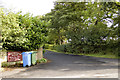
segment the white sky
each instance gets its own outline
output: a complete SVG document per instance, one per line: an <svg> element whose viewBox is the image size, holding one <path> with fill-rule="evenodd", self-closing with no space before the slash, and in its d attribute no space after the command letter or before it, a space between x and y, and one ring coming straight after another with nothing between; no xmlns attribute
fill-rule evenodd
<svg viewBox="0 0 120 80"><path fill-rule="evenodd" d="M2 4L5 8L10 9L13 11L18 12L18 11L22 11L24 14L28 12L32 14L34 15L32 16L43 15L51 11L51 9L55 8L54 7L54 3L52 2L57 0L0 0L0 4L1 2ZM110 26L113 24L111 23L106 24L109 26ZM120 0L116 0L118 1Z"/></svg>
<svg viewBox="0 0 120 80"><path fill-rule="evenodd" d="M55 0L0 0L0 4L2 1L3 6L8 9L10 9L17 12L21 10L23 13L30 12L32 15L33 13L33 16L46 14L47 13L51 11L52 8L53 10L54 5L53 1L57 1Z"/></svg>
<svg viewBox="0 0 120 80"><path fill-rule="evenodd" d="M0 0L1 3L2 1L2 4L5 8L10 9L16 12L20 11L20 9L23 13L30 12L32 15L33 13L33 16L46 14L47 13L51 11L52 8L53 10L54 5L53 1L56 1L54 0Z"/></svg>

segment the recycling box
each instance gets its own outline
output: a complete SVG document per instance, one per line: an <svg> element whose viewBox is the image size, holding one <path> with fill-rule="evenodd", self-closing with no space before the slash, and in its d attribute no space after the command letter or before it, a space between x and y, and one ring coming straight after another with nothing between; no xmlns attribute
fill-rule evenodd
<svg viewBox="0 0 120 80"><path fill-rule="evenodd" d="M26 65L31 66L31 56L32 52L24 52L22 53L23 63L23 67L28 66Z"/></svg>
<svg viewBox="0 0 120 80"><path fill-rule="evenodd" d="M31 57L31 61L32 65L35 65L37 60L37 51L30 51L32 52Z"/></svg>

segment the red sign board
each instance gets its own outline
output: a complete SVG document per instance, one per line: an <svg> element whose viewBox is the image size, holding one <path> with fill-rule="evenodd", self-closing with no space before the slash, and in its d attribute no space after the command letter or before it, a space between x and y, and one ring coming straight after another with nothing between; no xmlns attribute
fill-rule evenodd
<svg viewBox="0 0 120 80"><path fill-rule="evenodd" d="M22 61L22 56L21 52L8 52L7 61L9 62Z"/></svg>

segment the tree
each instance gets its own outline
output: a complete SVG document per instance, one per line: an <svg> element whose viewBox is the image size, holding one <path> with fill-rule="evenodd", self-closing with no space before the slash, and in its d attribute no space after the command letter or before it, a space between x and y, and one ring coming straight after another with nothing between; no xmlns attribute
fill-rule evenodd
<svg viewBox="0 0 120 80"><path fill-rule="evenodd" d="M44 58L43 57L41 51L42 53L42 46L46 43L47 39L46 36L47 38L47 27L49 24L49 23L43 20L39 17L38 16L34 17L31 17L33 16L29 14L31 13L23 14L25 15L20 14L22 13L21 11L17 13L14 13L10 11L9 13L9 11L5 11L5 9L1 10L0 14L2 22L0 26L2 26L2 34L3 48L7 50L21 51L25 51L25 50L29 51L34 50L40 49L40 51L38 50L38 59Z"/></svg>
<svg viewBox="0 0 120 80"><path fill-rule="evenodd" d="M6 11L5 13L5 9L3 10L2 8L1 12L0 17L1 15L1 20L2 24L1 22L2 32L2 36L3 48L9 50L7 49L12 50L12 49L15 50L20 50L24 48L23 45L24 43L28 41L26 37L25 39L25 33L26 33L24 29L22 29L19 27L18 16L19 13L15 14L16 13Z"/></svg>
<svg viewBox="0 0 120 80"><path fill-rule="evenodd" d="M38 48L38 54L37 55L38 59L42 59L43 57L42 52L43 52L42 48L45 43L46 43L47 39L47 34L48 30L47 32L47 27L49 24L50 23L46 22L43 20L38 16L34 17L30 16L29 12L28 14L22 15L24 16L21 15L19 16L20 26L26 30L27 32L25 37L29 40L27 41L29 42L25 43L28 48L26 49L31 50L37 50Z"/></svg>
<svg viewBox="0 0 120 80"><path fill-rule="evenodd" d="M78 52L83 52L88 53L92 51L93 52L95 52L104 51L106 47L111 47L111 45L114 45L114 48L117 47L117 40L118 36L117 31L119 21L118 16L118 9L119 5L115 6L113 5L116 5L116 2L93 2L59 2L59 1L55 3L55 7L54 8L51 12L46 15L46 18L51 19L51 23L52 23L50 27L51 31L50 34L56 33L57 35L54 34L54 37L63 36L69 40L71 48L67 50L74 50L71 52L80 53ZM108 27L108 21L114 24L113 25ZM61 39L59 38L58 38L59 40ZM62 29L62 33L61 31Z"/></svg>

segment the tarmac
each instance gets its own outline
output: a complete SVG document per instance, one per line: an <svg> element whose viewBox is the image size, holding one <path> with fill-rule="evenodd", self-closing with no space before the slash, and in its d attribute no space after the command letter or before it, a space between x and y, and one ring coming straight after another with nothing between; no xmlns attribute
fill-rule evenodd
<svg viewBox="0 0 120 80"><path fill-rule="evenodd" d="M95 57L86 56L80 55L72 55L60 53L58 53L50 51L46 51L44 55L44 57L51 61L48 63L38 64L34 66L22 68L17 68L11 71L8 71L2 72L2 75L0 75L1 78L118 78L118 59L99 58Z"/></svg>

